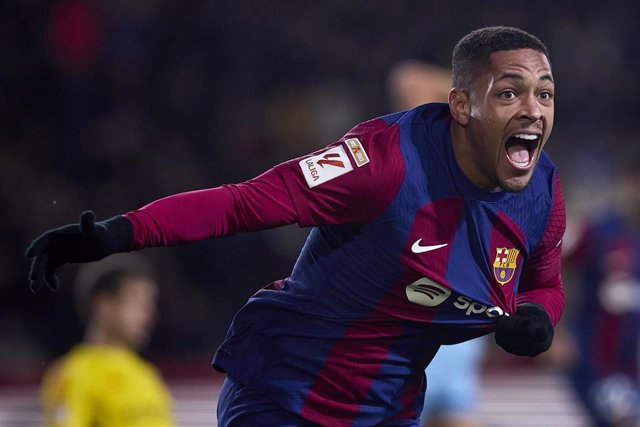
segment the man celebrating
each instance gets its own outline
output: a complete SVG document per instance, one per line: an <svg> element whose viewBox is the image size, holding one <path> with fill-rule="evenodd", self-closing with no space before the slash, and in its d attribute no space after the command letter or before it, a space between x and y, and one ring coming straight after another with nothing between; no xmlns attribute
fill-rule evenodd
<svg viewBox="0 0 640 427"><path fill-rule="evenodd" d="M565 225L565 208L557 168L543 151L554 122L554 84L547 49L539 39L517 28L491 27L475 30L459 41L453 52L453 84L447 104L432 103L358 124L337 142L313 154L278 165L250 181L170 196L123 215L96 223L92 211L81 214L80 222L48 231L31 243L26 256L34 258L30 274L31 289L59 286L55 271L63 263L93 261L117 252L178 244L290 224L313 227L290 276L263 288L239 311L213 359L213 367L228 374L218 406L219 425L418 425L425 387L424 369L442 344L459 342L495 331L496 342L509 353L533 357L549 348L564 306L560 269L561 240Z"/></svg>

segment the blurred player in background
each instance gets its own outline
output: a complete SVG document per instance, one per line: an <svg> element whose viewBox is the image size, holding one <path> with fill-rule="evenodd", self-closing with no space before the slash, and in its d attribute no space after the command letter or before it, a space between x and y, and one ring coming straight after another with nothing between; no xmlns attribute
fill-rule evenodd
<svg viewBox="0 0 640 427"><path fill-rule="evenodd" d="M640 423L640 349L640 157L637 153L628 155L621 163L611 189L612 198L609 208L585 224L581 237L575 248L568 256L570 268L577 270L578 290L576 299L575 316L571 328L577 350L571 353L574 359L570 375L579 396L593 417L598 427L637 427Z"/></svg>
<svg viewBox="0 0 640 427"><path fill-rule="evenodd" d="M44 411L45 425L52 427L91 427L96 426L151 427L175 426L173 418L172 399L158 371L135 352L147 344L155 321L157 298L157 286L149 270L141 258L128 254L115 256L96 264L88 264L79 270L77 281L78 310L86 320L86 330L83 342L74 346L69 352L54 362L45 374L41 389L41 395Z"/></svg>
<svg viewBox="0 0 640 427"><path fill-rule="evenodd" d="M315 153L277 165L253 180L165 197L135 211L96 223L93 212L83 212L79 222L44 232L26 251L34 259L29 278L33 290L58 287L57 268L64 263L96 260L117 252L180 244L296 223L312 229L289 278L274 282L257 292L237 314L225 340L214 355L213 366L227 375L218 404L219 425L374 425L419 426L425 387L424 370L441 345L461 342L493 332L496 343L509 353L533 357L548 349L565 304L560 273L561 240L565 225L565 206L557 170L543 150L552 130L554 117L554 82L546 46L533 35L511 27L487 27L464 36L453 50L453 87L446 103L434 103L360 123L334 144Z"/></svg>
<svg viewBox="0 0 640 427"><path fill-rule="evenodd" d="M427 380L427 387L424 407L422 415L422 422L424 427L476 427L481 425L478 415L479 394L481 390L480 383L480 376L487 345L484 336L458 344L442 346L426 370Z"/></svg>
<svg viewBox="0 0 640 427"><path fill-rule="evenodd" d="M478 399L480 388L480 375L486 347L485 336L458 344L441 346L426 370L427 384L424 408L421 417L424 427L475 427L480 425L477 415ZM416 60L405 60L395 65L390 72L388 80L389 93L394 110L399 111L411 109L430 102L446 102L452 85L451 70L429 63Z"/></svg>

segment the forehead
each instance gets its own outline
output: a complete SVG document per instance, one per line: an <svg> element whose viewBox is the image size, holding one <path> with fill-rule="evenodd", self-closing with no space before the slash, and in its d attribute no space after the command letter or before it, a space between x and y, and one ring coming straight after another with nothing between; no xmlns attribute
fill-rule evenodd
<svg viewBox="0 0 640 427"><path fill-rule="evenodd" d="M504 73L525 73L532 74L536 76L547 75L551 75L551 66L547 57L541 52L531 49L519 49L515 50L510 50L493 52L489 57L490 61L487 71L495 77Z"/></svg>
<svg viewBox="0 0 640 427"><path fill-rule="evenodd" d="M119 295L125 299L135 297L155 298L157 294L157 286L153 281L147 278L127 278L122 284Z"/></svg>

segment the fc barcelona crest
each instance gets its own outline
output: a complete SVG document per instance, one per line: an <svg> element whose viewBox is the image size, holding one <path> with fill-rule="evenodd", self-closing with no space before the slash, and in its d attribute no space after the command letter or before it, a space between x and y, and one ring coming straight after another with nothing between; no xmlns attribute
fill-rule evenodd
<svg viewBox="0 0 640 427"><path fill-rule="evenodd" d="M496 257L493 266L494 276L501 285L508 283L513 277L517 267L517 259L519 252L519 250L512 248L503 248L496 248Z"/></svg>

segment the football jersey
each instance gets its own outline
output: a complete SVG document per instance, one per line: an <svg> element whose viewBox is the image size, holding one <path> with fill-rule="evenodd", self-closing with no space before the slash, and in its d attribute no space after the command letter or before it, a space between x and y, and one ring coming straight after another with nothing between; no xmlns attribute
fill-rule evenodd
<svg viewBox="0 0 640 427"><path fill-rule="evenodd" d="M573 326L576 339L580 352L579 375L592 381L596 379L616 374L623 374L634 381L640 380L638 369L640 359L640 230L616 212L607 212L589 225L588 230L581 241L574 260L581 269L581 290L578 314Z"/></svg>
<svg viewBox="0 0 640 427"><path fill-rule="evenodd" d="M418 418L422 405L425 368L441 344L459 342L491 332L497 316L515 313L518 303L534 302L543 306L556 324L563 310L564 298L560 278L560 244L565 224L564 203L556 167L543 152L528 187L518 193L483 191L472 184L461 171L454 157L450 133L451 117L448 104L428 104L412 110L375 119L356 126L339 141L318 152L280 164L249 182L170 197L127 214L134 227L135 248L171 244L292 223L313 227L289 277L273 283L256 293L236 316L213 360L214 367L273 399L283 407L321 425L402 425Z"/></svg>
<svg viewBox="0 0 640 427"><path fill-rule="evenodd" d="M171 397L159 374L154 367L129 350L80 344L74 347L67 355L56 361L46 373L41 388L41 395L44 411L44 424L51 427L71 426L76 427L90 426L129 427L155 427L174 426Z"/></svg>

